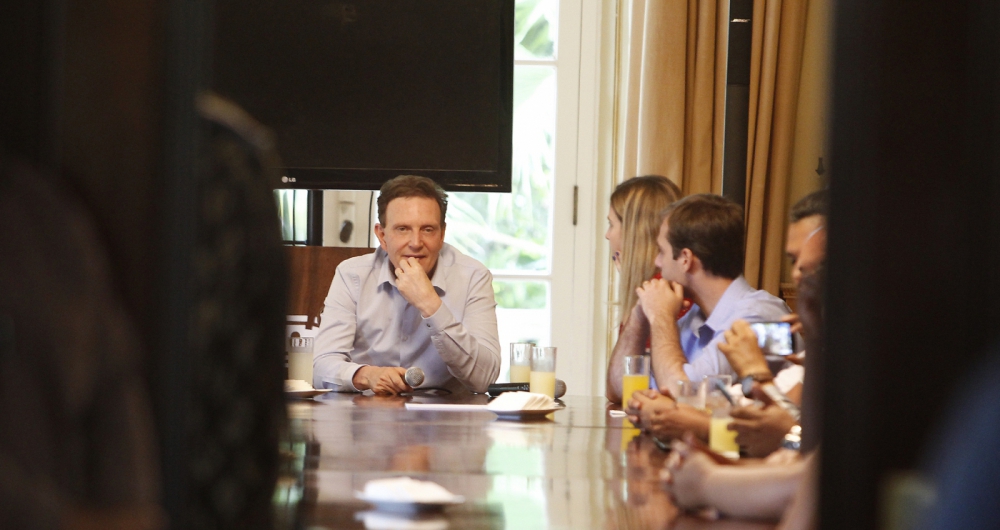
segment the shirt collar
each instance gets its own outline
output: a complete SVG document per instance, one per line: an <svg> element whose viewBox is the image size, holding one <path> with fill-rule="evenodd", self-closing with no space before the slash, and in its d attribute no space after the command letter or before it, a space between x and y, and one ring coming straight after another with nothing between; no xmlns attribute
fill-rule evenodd
<svg viewBox="0 0 1000 530"><path fill-rule="evenodd" d="M705 322L705 325L718 332L723 327L728 328L731 324L731 320L734 314L738 309L736 302L754 290L741 275L734 280L727 288L716 304L713 312Z"/></svg>
<svg viewBox="0 0 1000 530"><path fill-rule="evenodd" d="M455 256L450 245L445 243L440 251L434 273L431 279L432 285L442 294L446 291L446 287L448 272L455 260Z"/></svg>
<svg viewBox="0 0 1000 530"><path fill-rule="evenodd" d="M396 284L394 272L392 269L392 265L385 250L380 247L376 249L375 256L375 265L378 270L378 285L382 285L388 283L395 288Z"/></svg>

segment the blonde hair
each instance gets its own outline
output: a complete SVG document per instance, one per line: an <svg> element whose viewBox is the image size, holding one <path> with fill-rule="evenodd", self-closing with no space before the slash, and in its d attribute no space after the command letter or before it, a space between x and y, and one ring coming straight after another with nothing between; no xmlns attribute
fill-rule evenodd
<svg viewBox="0 0 1000 530"><path fill-rule="evenodd" d="M620 275L618 304L620 304L622 322L626 319L637 302L636 288L644 281L653 277L657 269L654 263L658 250L656 240L661 224L661 213L667 206L681 198L682 194L678 186L666 177L657 175L646 175L632 178L619 184L611 196L610 202L611 208L621 221L622 245L622 254L619 258L620 262Z"/></svg>

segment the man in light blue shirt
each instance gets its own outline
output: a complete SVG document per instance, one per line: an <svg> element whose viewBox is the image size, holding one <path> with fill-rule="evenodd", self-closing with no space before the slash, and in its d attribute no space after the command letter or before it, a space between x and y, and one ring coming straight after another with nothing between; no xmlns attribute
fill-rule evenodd
<svg viewBox="0 0 1000 530"><path fill-rule="evenodd" d="M702 194L689 196L667 207L657 240L659 251L656 259L662 278L645 282L637 291L643 313L650 325L652 369L658 384L663 387L680 380L700 381L705 375L720 374L736 375L718 346L724 334L737 319L749 321L775 321L790 312L782 300L764 291L753 289L742 276L744 256L744 225L742 208L724 197ZM685 295L694 303L686 315L677 320Z"/></svg>
<svg viewBox="0 0 1000 530"><path fill-rule="evenodd" d="M736 320L743 320L751 322L777 321L790 312L786 304L780 299L762 290L753 289L741 275L733 280L715 305L715 309L706 318L706 314L696 303L686 315L676 322L680 331L680 344L688 361L684 367L685 373L690 380L700 380L704 375L719 374L729 374L736 378L735 373L718 347L725 331L730 329Z"/></svg>
<svg viewBox="0 0 1000 530"><path fill-rule="evenodd" d="M362 391L370 389L377 393L394 394L413 390L403 379L407 367L420 367L426 376L422 386L482 392L497 379L501 362L491 273L484 265L444 243L447 198L443 190L426 177L399 176L382 186L378 202L378 224L374 227L381 246L375 253L346 260L338 267L324 306L314 350L314 387L346 391Z"/></svg>

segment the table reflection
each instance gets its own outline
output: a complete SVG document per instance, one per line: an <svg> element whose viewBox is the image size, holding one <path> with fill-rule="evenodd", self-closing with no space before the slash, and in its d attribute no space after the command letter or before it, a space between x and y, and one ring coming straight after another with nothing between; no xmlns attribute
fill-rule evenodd
<svg viewBox="0 0 1000 530"><path fill-rule="evenodd" d="M279 491L279 509L296 512L301 528L450 528L473 529L588 528L616 529L721 526L731 522L707 522L680 515L659 482L659 471L666 456L649 438L623 426L623 418L609 415L610 407L603 398L564 397L567 408L556 412L547 420L530 422L500 421L488 410L456 411L406 410L405 403L487 403L486 395L381 397L330 393L315 401L289 403L290 431L283 449L290 462L284 484L293 486ZM374 511L371 505L354 498L370 479L403 476L436 482L467 501L438 513L411 516ZM738 522L739 529L756 527Z"/></svg>

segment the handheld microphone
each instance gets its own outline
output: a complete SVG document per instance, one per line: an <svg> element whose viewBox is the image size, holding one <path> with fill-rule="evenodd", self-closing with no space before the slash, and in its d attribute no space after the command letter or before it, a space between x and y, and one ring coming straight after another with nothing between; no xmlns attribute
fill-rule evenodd
<svg viewBox="0 0 1000 530"><path fill-rule="evenodd" d="M526 392L530 391L530 383L495 383L488 386L487 394L493 397L495 397L505 392L521 391ZM559 398L566 394L567 388L564 380L556 379L555 386L555 398Z"/></svg>
<svg viewBox="0 0 1000 530"><path fill-rule="evenodd" d="M422 384L425 379L425 375L422 369L418 367L411 367L406 370L404 377L404 380L409 387L415 388Z"/></svg>

